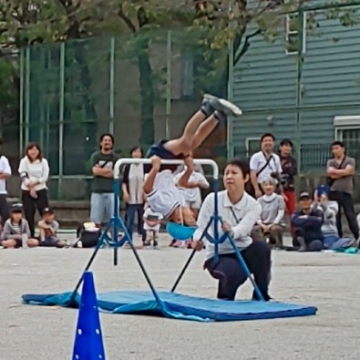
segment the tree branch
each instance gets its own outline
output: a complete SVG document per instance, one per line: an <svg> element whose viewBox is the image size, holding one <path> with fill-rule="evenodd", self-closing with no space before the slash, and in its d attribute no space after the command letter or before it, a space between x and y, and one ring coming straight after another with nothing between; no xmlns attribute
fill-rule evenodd
<svg viewBox="0 0 360 360"><path fill-rule="evenodd" d="M254 32L250 34L245 37L244 43L240 51L239 51L234 59L234 66L235 66L243 55L247 52L251 45L250 40L252 38L262 33L264 31L260 29L259 29ZM235 51L237 50L235 49L234 49Z"/></svg>
<svg viewBox="0 0 360 360"><path fill-rule="evenodd" d="M139 28L141 28L149 23L149 19L144 8L142 6L138 9L137 14L137 16Z"/></svg>
<svg viewBox="0 0 360 360"><path fill-rule="evenodd" d="M123 4L121 3L119 7L118 14L118 15L124 22L128 27L132 33L136 33L137 30L136 27L128 16L126 16L123 10Z"/></svg>

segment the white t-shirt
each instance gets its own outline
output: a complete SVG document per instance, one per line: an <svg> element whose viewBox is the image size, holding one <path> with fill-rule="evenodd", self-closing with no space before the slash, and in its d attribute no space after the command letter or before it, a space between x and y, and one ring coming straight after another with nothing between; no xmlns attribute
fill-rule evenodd
<svg viewBox="0 0 360 360"><path fill-rule="evenodd" d="M154 211L149 207L145 210L144 215L144 219L151 217L155 220L162 220L163 218L162 214ZM148 231L150 230L158 232L160 229L160 223L154 226L150 225L144 221L144 227L143 225L144 230ZM152 220L151 218L148 220Z"/></svg>
<svg viewBox="0 0 360 360"><path fill-rule="evenodd" d="M231 225L234 233L234 241L237 247L241 249L249 246L252 242L250 234L254 226L261 214L261 206L259 202L245 192L240 201L236 204L231 203L226 190L219 192L218 193L218 208L219 216L225 221ZM194 240L199 240L211 217L214 213L214 193L210 193L205 199L199 213L197 223L198 228L196 230L193 236ZM234 253L234 249L228 239L218 245L219 254L229 254ZM207 241L206 242L206 259L211 259L214 255L215 245ZM209 235L214 237L214 226L212 223L208 231ZM219 221L218 226L218 232L220 238L224 233Z"/></svg>
<svg viewBox="0 0 360 360"><path fill-rule="evenodd" d="M0 158L0 173L6 174L10 176L12 173L10 165L8 160L7 157L6 157L2 155ZM6 185L6 179L0 179L0 194L7 194Z"/></svg>
<svg viewBox="0 0 360 360"><path fill-rule="evenodd" d="M273 153L271 158L267 166L260 173L257 178L257 182L260 184L265 180L269 178L272 173L277 173L282 174L282 168L280 158L277 154ZM250 170L253 171L258 172L264 167L267 162L267 160L263 152L259 151L252 156L250 160Z"/></svg>
<svg viewBox="0 0 360 360"><path fill-rule="evenodd" d="M195 187L197 188L183 188L184 195L185 201L192 203L193 202L201 204L201 192L199 187ZM194 171L190 176L188 182L197 182L207 188L210 186L204 175L198 172ZM175 184L177 184L181 177L184 175L185 171L183 171L175 175L174 180Z"/></svg>
<svg viewBox="0 0 360 360"><path fill-rule="evenodd" d="M155 178L152 193L146 194L146 198L149 206L153 211L158 212L165 218L171 215L175 208L179 207L184 205L184 198L182 189L177 188L174 182L174 177L173 173L169 170L163 170L157 174ZM149 175L145 174L145 179Z"/></svg>
<svg viewBox="0 0 360 360"><path fill-rule="evenodd" d="M31 183L38 182L34 189L37 191L47 188L46 182L47 182L49 175L49 168L48 161L43 157L41 161L37 160L31 163L26 155L20 162L18 171L21 177L24 178L21 185L21 190L29 190L28 185Z"/></svg>

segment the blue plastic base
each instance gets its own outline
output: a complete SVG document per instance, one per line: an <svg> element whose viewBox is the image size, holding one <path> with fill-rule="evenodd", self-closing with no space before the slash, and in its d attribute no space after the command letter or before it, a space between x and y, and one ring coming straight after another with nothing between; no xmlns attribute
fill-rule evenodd
<svg viewBox="0 0 360 360"><path fill-rule="evenodd" d="M311 306L290 304L278 302L248 301L227 301L194 297L168 292L159 292L158 294L163 303L161 307L156 301L150 291L117 291L115 292L100 293L97 296L98 305L101 311L122 314L147 314L163 316L168 318L210 322L211 321L235 321L284 318L315 315L317 311L316 307ZM58 306L69 307L74 305L69 304L71 293L64 293L62 294L28 294L22 296L23 301L28 304L37 305ZM77 297L75 307L79 302L79 297Z"/></svg>

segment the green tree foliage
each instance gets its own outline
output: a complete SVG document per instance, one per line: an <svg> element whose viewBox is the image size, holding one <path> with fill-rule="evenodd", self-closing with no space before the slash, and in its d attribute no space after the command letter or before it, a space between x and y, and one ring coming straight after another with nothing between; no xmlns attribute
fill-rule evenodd
<svg viewBox="0 0 360 360"><path fill-rule="evenodd" d="M128 46L124 47L124 56L132 56L136 61L139 71L139 77L141 101L140 107L142 123L141 143L151 143L154 139L154 111L157 98L157 74L150 55L155 29L181 28L183 30L174 32L175 36L174 42L182 51L191 53L194 57L195 87L197 92L210 91L224 95L228 76L229 62L229 41L233 42L233 65L237 64L241 58L251 48L251 39L257 36L262 36L268 41L273 42L284 29L284 13L295 11L300 7L311 6L320 2L312 0L230 0L223 1L205 0L180 0L176 2L168 0L25 0L0 0L0 40L2 47L15 50L27 45L91 37L108 34L121 34L128 33ZM91 139L96 133L95 122L97 118L91 84L90 60L95 63L96 54L89 54L86 42L79 41L70 46L66 57L67 65L73 69L71 76L77 78L73 82L79 84L72 91L83 95L65 112L76 113L76 117L94 120L94 124L88 124L87 134ZM336 18L345 26L350 26L357 22L357 13L349 8L337 6L351 1L338 0L332 2L324 1L328 18ZM11 103L16 97L16 91L9 92L5 84L13 84L12 88L16 90L16 82L13 75L18 73L11 63L0 57L0 79L6 76L9 80L0 83L0 98L3 92L7 103ZM318 29L318 9L308 11L308 29ZM93 142L88 142L89 149L94 147ZM5 99L0 104L4 106ZM70 91L69 96L74 99Z"/></svg>

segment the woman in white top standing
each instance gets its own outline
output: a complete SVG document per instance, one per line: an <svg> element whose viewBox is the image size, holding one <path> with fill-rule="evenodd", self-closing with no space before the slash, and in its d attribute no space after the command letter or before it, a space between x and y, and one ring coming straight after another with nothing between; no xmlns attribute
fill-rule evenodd
<svg viewBox="0 0 360 360"><path fill-rule="evenodd" d="M268 291L269 279L271 264L271 249L265 241L253 241L250 235L254 225L261 215L261 204L245 192L245 185L249 178L250 170L247 161L233 160L226 164L223 178L225 190L218 192L218 211L223 223L218 225L219 238L227 231L234 240L235 245L240 251L250 271L254 276L255 281L261 293L265 300L271 300ZM226 240L218 246L219 259L215 261L215 245L206 240L206 260L204 266L214 278L219 280L217 298L227 300L234 300L238 289L248 278L242 268L230 241ZM211 217L214 213L214 203L215 193L210 193L205 199L199 213L197 223L198 227L193 236L193 248L199 250L203 249L203 243L199 241ZM208 230L210 236L214 236L213 223ZM253 300L259 300L254 291Z"/></svg>
<svg viewBox="0 0 360 360"><path fill-rule="evenodd" d="M32 238L35 234L35 213L37 208L41 216L45 208L49 207L49 204L47 190L47 182L49 175L49 168L48 161L42 156L42 152L40 147L37 143L29 143L25 151L25 156L21 159L18 170L22 181L21 185L22 195L22 200L25 217L29 224L30 231Z"/></svg>

